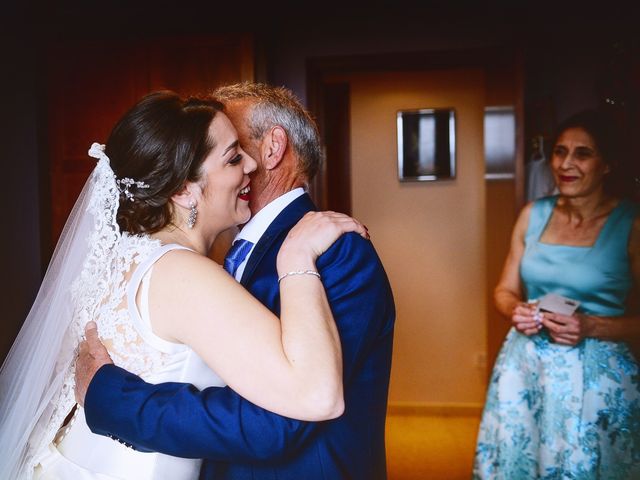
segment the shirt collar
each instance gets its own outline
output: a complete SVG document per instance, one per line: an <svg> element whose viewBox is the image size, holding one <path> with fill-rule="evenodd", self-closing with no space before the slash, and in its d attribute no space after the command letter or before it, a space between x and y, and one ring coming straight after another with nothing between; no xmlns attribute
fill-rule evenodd
<svg viewBox="0 0 640 480"><path fill-rule="evenodd" d="M269 203L253 216L244 226L236 236L234 240L243 239L251 241L254 245L258 242L269 226L282 211L293 201L305 193L304 188L298 187L282 195Z"/></svg>

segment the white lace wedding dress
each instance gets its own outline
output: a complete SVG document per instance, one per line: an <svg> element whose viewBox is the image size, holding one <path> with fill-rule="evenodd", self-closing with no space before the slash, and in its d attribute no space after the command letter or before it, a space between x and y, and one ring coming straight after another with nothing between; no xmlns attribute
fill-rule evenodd
<svg viewBox="0 0 640 480"><path fill-rule="evenodd" d="M163 245L149 237L124 234L115 246L119 251L115 256L119 264L113 266L107 288L108 293L93 318L98 325L98 332L115 363L151 383L173 381L191 383L201 389L208 386L225 386L222 381L189 347L164 340L152 332L149 315L148 294L154 263L168 251L185 248L178 245ZM34 472L34 478L39 480L70 479L192 480L198 478L201 461L168 456L163 454L138 452L113 439L91 433L86 423L83 410L78 407L72 420L56 434L54 441L41 445L35 457L39 463ZM67 381L54 418L61 420L74 407L72 377ZM51 422L56 430L60 423Z"/></svg>

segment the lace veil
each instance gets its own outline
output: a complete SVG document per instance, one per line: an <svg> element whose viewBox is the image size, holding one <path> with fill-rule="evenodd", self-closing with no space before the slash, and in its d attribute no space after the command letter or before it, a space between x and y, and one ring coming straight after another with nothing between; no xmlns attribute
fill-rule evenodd
<svg viewBox="0 0 640 480"><path fill-rule="evenodd" d="M74 404L73 377L77 346L83 333L86 322L94 318L94 314L107 293L117 243L121 235L115 218L120 199L116 179L102 145L94 143L88 153L99 161L86 183L66 223L34 303L0 371L0 479L29 479L39 460L39 456L53 439L57 430Z"/></svg>

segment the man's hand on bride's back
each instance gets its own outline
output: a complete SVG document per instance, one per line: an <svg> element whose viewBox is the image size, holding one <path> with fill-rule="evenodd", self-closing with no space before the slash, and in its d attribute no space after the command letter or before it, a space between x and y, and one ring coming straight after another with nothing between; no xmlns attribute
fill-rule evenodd
<svg viewBox="0 0 640 480"><path fill-rule="evenodd" d="M75 396L77 403L83 406L88 387L95 374L103 365L113 363L113 362L108 352L98 337L97 326L94 322L88 322L85 328L85 340L80 343L78 356L75 373Z"/></svg>
<svg viewBox="0 0 640 480"><path fill-rule="evenodd" d="M367 228L357 220L347 215L331 211L309 212L291 229L281 248L280 253L292 259L298 255L305 257L310 257L313 261L324 252L344 233L353 232L360 234L364 239L369 239L369 234Z"/></svg>

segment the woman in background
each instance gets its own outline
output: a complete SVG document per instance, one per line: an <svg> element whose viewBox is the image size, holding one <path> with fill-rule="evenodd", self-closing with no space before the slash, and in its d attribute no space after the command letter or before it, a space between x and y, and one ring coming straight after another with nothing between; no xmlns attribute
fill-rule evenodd
<svg viewBox="0 0 640 480"><path fill-rule="evenodd" d="M511 320L513 327L507 336L493 370L478 438L473 478L500 479L578 479L640 479L640 382L639 367L626 342L637 340L640 334L638 303L640 288L640 219L637 205L616 195L607 185L617 166L616 151L621 146L604 117L596 111L585 111L570 118L560 128L552 151L551 166L560 194L532 202L523 209L514 228L510 250L494 296L497 309ZM549 292L580 301L579 309L571 315L537 311L536 302Z"/></svg>

